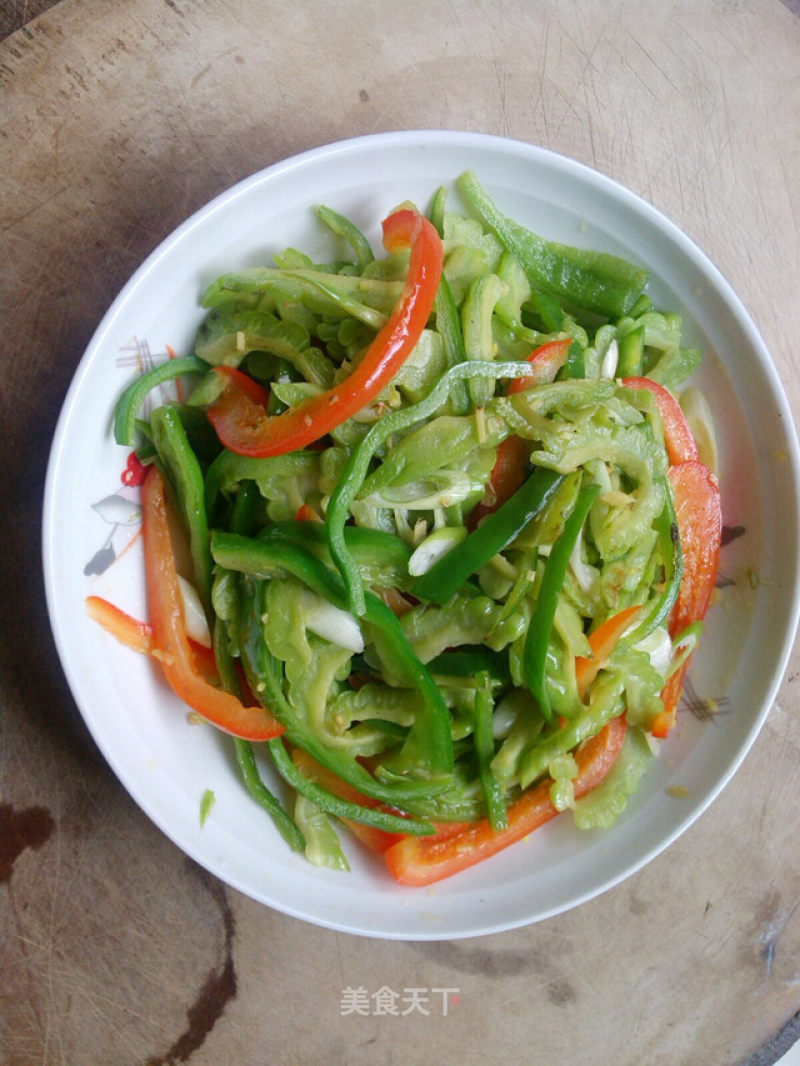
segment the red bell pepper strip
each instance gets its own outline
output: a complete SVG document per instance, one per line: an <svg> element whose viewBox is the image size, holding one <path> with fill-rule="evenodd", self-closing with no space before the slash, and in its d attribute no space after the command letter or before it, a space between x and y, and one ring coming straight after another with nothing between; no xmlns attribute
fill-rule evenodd
<svg viewBox="0 0 800 1066"><path fill-rule="evenodd" d="M683 553L683 574L680 589L669 619L669 633L674 637L691 624L704 619L714 589L719 561L722 527L721 503L717 479L701 461L694 460L673 465L668 475L674 491L676 519ZM653 726L652 735L661 738L667 736L675 721L684 678L689 662L688 658L669 680L662 693L664 708Z"/></svg>
<svg viewBox="0 0 800 1066"><path fill-rule="evenodd" d="M663 424L666 452L671 465L697 460L699 456L697 445L684 414L678 403L669 391L658 383L646 377L630 377L623 379L622 384L630 389L648 389L654 397Z"/></svg>
<svg viewBox="0 0 800 1066"><path fill-rule="evenodd" d="M526 836L559 813L550 798L551 780L546 779L525 793L509 807L507 828L494 832L486 819L482 819L453 834L428 837L405 837L386 851L385 856L388 868L398 882L411 887L420 887L437 882L462 871L490 857ZM598 735L587 742L576 754L578 773L574 781L575 798L580 798L598 785L607 774L618 754L627 729L624 716L611 720Z"/></svg>
<svg viewBox="0 0 800 1066"><path fill-rule="evenodd" d="M227 383L236 387L254 403L265 407L270 397L269 390L236 367L225 365L217 365L213 369L219 375L227 379Z"/></svg>
<svg viewBox="0 0 800 1066"><path fill-rule="evenodd" d="M489 479L488 490L481 502L477 504L470 514L468 524L471 529L476 527L481 519L499 509L520 488L526 477L530 444L518 436L512 435L502 440L497 449L496 460Z"/></svg>
<svg viewBox="0 0 800 1066"><path fill-rule="evenodd" d="M641 610L640 606L635 605L624 609L608 618L595 629L588 638L593 654L591 658L577 656L575 663L576 678L579 696L583 700L589 687L608 660L620 638L631 623L636 614Z"/></svg>
<svg viewBox="0 0 800 1066"><path fill-rule="evenodd" d="M570 346L573 340L569 337L548 342L532 351L526 360L530 363L536 372L535 376L513 379L507 389L507 395L511 395L537 385L553 382L558 372L567 361Z"/></svg>
<svg viewBox="0 0 800 1066"><path fill-rule="evenodd" d="M152 466L142 487L142 509L146 588L154 644L160 651L159 658L166 677L174 692L193 710L225 732L244 739L257 741L270 739L284 732L284 726L276 720L268 710L259 706L244 706L235 696L210 684L200 672L187 635L175 561L171 540L163 478L157 467Z"/></svg>
<svg viewBox="0 0 800 1066"><path fill-rule="evenodd" d="M234 384L209 408L208 415L222 443L237 454L258 457L274 456L298 450L318 440L368 405L390 382L413 350L431 314L441 275L443 256L442 241L432 224L415 210L401 209L383 220L383 238L386 249L391 252L410 246L410 260L403 293L387 322L376 335L361 360L345 381L279 415L269 416L261 404L255 402Z"/></svg>
<svg viewBox="0 0 800 1066"><path fill-rule="evenodd" d="M488 499L475 507L470 516L469 525L473 529L483 517L495 511L513 495L522 484L526 476L530 444L514 434L501 442L498 447L496 461L490 476ZM533 350L526 359L538 371L534 377L512 379L507 389L508 396L533 386L553 381L567 359L572 338L565 338L549 342Z"/></svg>
<svg viewBox="0 0 800 1066"><path fill-rule="evenodd" d="M158 658L162 655L154 644L152 626L148 623L137 619L102 597L91 595L86 600L87 614L121 643L132 650ZM190 645L203 675L210 678L217 676L216 662L212 650L196 642L190 637Z"/></svg>

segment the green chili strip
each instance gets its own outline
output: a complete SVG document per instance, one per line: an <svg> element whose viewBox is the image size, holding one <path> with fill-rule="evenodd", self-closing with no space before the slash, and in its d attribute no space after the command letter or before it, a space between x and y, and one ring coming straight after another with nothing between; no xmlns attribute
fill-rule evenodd
<svg viewBox="0 0 800 1066"><path fill-rule="evenodd" d="M258 519L258 514L262 498L256 482L252 480L244 480L239 483L231 515L230 524L231 531L245 535L252 535L255 531Z"/></svg>
<svg viewBox="0 0 800 1066"><path fill-rule="evenodd" d="M300 852L304 851L306 842L302 833L294 821L285 810L280 802L264 784L258 770L252 745L250 742L237 737L235 741L235 752L244 783L253 799L269 814L277 828L292 850Z"/></svg>
<svg viewBox="0 0 800 1066"><path fill-rule="evenodd" d="M394 664L407 678L409 685L417 689L422 697L420 711L396 759L403 772L424 777L427 784L447 779L453 770L453 752L449 711L435 682L412 648L399 621L389 608L374 594L367 593L364 620L381 631ZM340 609L347 609L341 578L299 545L280 541L262 541L223 532L213 532L211 540L211 552L216 562L223 567L261 578L272 577L282 572L291 574Z"/></svg>
<svg viewBox="0 0 800 1066"><path fill-rule="evenodd" d="M155 387L168 381L193 373L206 373L211 369L207 363L195 356L186 356L168 360L132 382L120 397L115 409L114 436L117 444L133 448L136 438L136 421L138 413L148 393Z"/></svg>
<svg viewBox="0 0 800 1066"><path fill-rule="evenodd" d="M415 597L444 605L470 575L508 545L542 509L554 495L564 480L563 476L544 468L537 468L511 498L414 583L411 590Z"/></svg>
<svg viewBox="0 0 800 1066"><path fill-rule="evenodd" d="M547 241L502 213L483 189L475 175L468 171L459 178L460 191L472 209L519 261L534 288L541 288L560 297L568 304L605 317L618 318L628 313L644 288L649 272L621 258L607 253L586 250Z"/></svg>
<svg viewBox="0 0 800 1066"><path fill-rule="evenodd" d="M558 601L565 579L570 556L591 507L600 491L600 485L591 484L580 491L573 509L566 521L562 535L556 540L547 559L536 603L529 625L523 655L523 675L526 683L536 699L543 715L549 721L554 720L546 685L546 659Z"/></svg>
<svg viewBox="0 0 800 1066"><path fill-rule="evenodd" d="M493 705L489 674L483 671L476 678L478 684L475 699L474 745L478 761L479 773L489 822L494 832L507 827L507 814L503 790L491 767L491 762L495 755L493 729Z"/></svg>
<svg viewBox="0 0 800 1066"><path fill-rule="evenodd" d="M349 219L330 208L323 205L318 208L317 213L321 220L337 235L345 239L351 246L355 254L360 272L375 259L371 246L359 228Z"/></svg>
<svg viewBox="0 0 800 1066"><path fill-rule="evenodd" d="M156 409L151 416L151 426L155 445L160 458L167 468L176 493L188 536L193 568L194 583L203 605L208 608L210 599L211 577L211 559L208 542L208 528L205 504L204 477L198 461L190 445L178 413L169 404Z"/></svg>
<svg viewBox="0 0 800 1066"><path fill-rule="evenodd" d="M306 844L303 834L281 803L264 784L259 773L252 745L249 741L235 736L234 741L235 753L244 784L251 796L269 815L283 838L294 851L303 852ZM214 627L213 639L214 653L217 667L223 687L237 696L241 696L241 687L229 652L227 632L223 623L218 619Z"/></svg>
<svg viewBox="0 0 800 1066"><path fill-rule="evenodd" d="M374 425L348 458L329 501L326 524L330 552L345 582L351 613L358 617L364 614L365 606L363 578L356 563L347 547L344 531L350 508L368 474L370 462L376 452L390 436L428 418L448 400L453 383L477 378L498 379L534 376L535 372L528 362L491 363L477 360L454 366L442 376L437 384L425 398L413 406L386 414Z"/></svg>
<svg viewBox="0 0 800 1066"><path fill-rule="evenodd" d="M321 786L307 778L295 765L281 738L276 738L267 742L267 746L275 767L281 775L297 792L313 802L322 810L341 819L348 819L389 832L418 835L430 835L436 830L429 822L409 819L374 808L365 807L337 797Z"/></svg>

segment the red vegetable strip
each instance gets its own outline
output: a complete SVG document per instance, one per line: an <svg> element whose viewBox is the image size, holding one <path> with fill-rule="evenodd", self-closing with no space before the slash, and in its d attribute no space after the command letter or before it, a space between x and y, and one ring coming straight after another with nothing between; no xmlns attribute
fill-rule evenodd
<svg viewBox="0 0 800 1066"><path fill-rule="evenodd" d="M387 322L378 333L356 367L344 382L277 416L269 416L261 404L255 403L235 385L228 388L207 413L223 444L238 454L259 457L283 454L306 447L363 409L392 379L411 353L428 321L441 277L443 251L441 239L430 222L414 210L402 209L389 216L383 223L384 245L391 252L410 245L410 260L403 293Z"/></svg>
<svg viewBox="0 0 800 1066"><path fill-rule="evenodd" d="M443 880L488 858L528 835L559 813L550 799L551 780L547 779L523 794L508 810L508 827L495 833L485 818L448 837L406 837L388 849L385 856L388 868L398 882L411 887L420 887ZM610 721L599 734L577 751L578 774L574 781L575 797L579 798L592 790L603 780L617 756L626 732L626 721L621 717Z"/></svg>
<svg viewBox="0 0 800 1066"><path fill-rule="evenodd" d="M259 706L245 706L231 694L208 683L200 672L186 632L177 573L171 540L163 479L157 467L152 466L142 487L142 505L145 571L148 605L154 643L163 653L160 659L165 675L174 692L192 709L222 730L235 736L254 741L270 739L284 732L284 728L266 709Z"/></svg>
<svg viewBox="0 0 800 1066"><path fill-rule="evenodd" d="M612 653L619 639L631 623L636 614L641 610L640 606L632 606L621 611L602 622L588 638L594 655L590 658L576 657L575 667L579 697L583 700L589 687Z"/></svg>
<svg viewBox="0 0 800 1066"><path fill-rule="evenodd" d="M511 381L507 389L507 395L511 395L537 385L548 383L554 381L557 374L567 360L572 339L568 337L561 339L550 341L532 351L526 359L537 372L533 377L516 378Z"/></svg>
<svg viewBox="0 0 800 1066"><path fill-rule="evenodd" d="M121 643L132 650L161 659L164 655L158 650L153 641L152 626L148 623L135 618L115 605L101 597L90 595L86 600L87 614ZM191 648L202 674L207 677L217 677L216 662L212 650L189 638Z"/></svg>
<svg viewBox="0 0 800 1066"><path fill-rule="evenodd" d="M674 491L676 519L683 553L683 575L678 596L669 618L669 633L674 637L691 624L704 619L713 591L718 569L722 529L721 503L717 479L702 462L695 460L673 465L668 475ZM657 719L652 731L654 736L661 738L666 736L674 724L683 683L689 659L669 680L662 693L664 709Z"/></svg>
<svg viewBox="0 0 800 1066"><path fill-rule="evenodd" d="M270 396L269 390L257 382L238 368L226 365L218 365L213 367L214 371L221 376L227 378L228 382L236 387L249 399L254 403L264 406L268 403Z"/></svg>
<svg viewBox="0 0 800 1066"><path fill-rule="evenodd" d="M499 509L521 486L526 476L530 445L519 436L513 435L504 439L498 446L496 460L489 479L488 491L483 500L474 508L469 517L469 527L474 528L482 518Z"/></svg>
<svg viewBox="0 0 800 1066"><path fill-rule="evenodd" d="M697 445L681 407L669 391L658 383L646 377L630 377L623 379L623 385L633 389L648 389L654 397L664 428L665 445L670 465L697 460L699 455Z"/></svg>

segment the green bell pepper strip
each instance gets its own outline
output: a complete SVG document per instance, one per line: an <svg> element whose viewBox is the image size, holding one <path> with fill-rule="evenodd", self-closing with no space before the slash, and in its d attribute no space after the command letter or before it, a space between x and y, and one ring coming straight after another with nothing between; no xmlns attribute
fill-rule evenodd
<svg viewBox="0 0 800 1066"><path fill-rule="evenodd" d="M262 781L256 762L252 742L234 736L234 745L237 762L244 784L251 796L269 815L278 830L291 849L303 853L306 844L303 834L280 802ZM241 688L228 647L228 635L223 623L217 619L213 633L213 650L221 683L226 690L241 698Z"/></svg>
<svg viewBox="0 0 800 1066"><path fill-rule="evenodd" d="M467 678L472 678L485 671L493 682L507 683L510 679L510 675L507 655L478 645L473 646L465 645L458 649L441 653L426 664L432 675Z"/></svg>
<svg viewBox="0 0 800 1066"><path fill-rule="evenodd" d="M392 434L403 431L416 423L428 418L448 400L453 383L467 381L475 377L496 380L505 378L532 377L535 372L528 362L491 363L482 361L460 363L446 372L427 396L413 406L388 413L376 422L348 458L329 501L326 518L326 528L331 555L345 581L351 614L359 618L365 612L364 583L358 567L347 547L344 531L350 508L367 476L372 457Z"/></svg>
<svg viewBox="0 0 800 1066"><path fill-rule="evenodd" d="M547 241L502 213L487 194L473 173L468 171L459 178L459 188L466 201L486 226L492 230L508 250L516 256L534 288L541 288L560 297L569 305L605 317L615 319L629 313L648 281L648 271L611 254L581 249Z"/></svg>
<svg viewBox="0 0 800 1066"><path fill-rule="evenodd" d="M135 446L137 415L147 395L154 387L186 375L209 372L210 368L208 364L196 356L185 356L168 360L133 381L123 392L116 405L114 423L114 437L117 444L129 447Z"/></svg>
<svg viewBox="0 0 800 1066"><path fill-rule="evenodd" d="M362 571L374 574L380 573L383 580L389 582L388 587L408 587L411 580L408 574L408 563L412 553L410 546L393 534L372 528L348 525L345 529L345 541L357 564ZM326 531L322 523L294 520L289 520L268 524L258 533L258 540L276 540L301 544L323 562L330 562Z"/></svg>
<svg viewBox="0 0 800 1066"><path fill-rule="evenodd" d="M545 506L563 482L564 477L544 468L537 468L514 495L416 581L410 590L415 597L444 605L471 574L505 548Z"/></svg>
<svg viewBox="0 0 800 1066"><path fill-rule="evenodd" d="M168 404L153 411L150 422L154 441L159 457L167 470L176 493L188 536L193 569L194 584L204 606L208 609L210 600L211 578L211 559L208 542L208 528L205 504L204 477L198 461L190 445L178 413Z"/></svg>
<svg viewBox="0 0 800 1066"><path fill-rule="evenodd" d="M495 755L493 731L493 703L488 672L482 672L477 677L478 684L475 701L474 745L479 767L479 772L489 824L494 831L507 828L507 814L503 790L491 767L491 762Z"/></svg>
<svg viewBox="0 0 800 1066"><path fill-rule="evenodd" d="M236 494L230 520L231 531L245 535L251 535L256 531L258 520L258 514L262 498L256 482L249 480L245 480L239 483L239 488Z"/></svg>
<svg viewBox="0 0 800 1066"><path fill-rule="evenodd" d="M253 799L269 814L280 834L294 851L303 852L306 844L304 836L292 818L285 810L280 802L266 786L260 776L251 742L240 738L234 738L236 758L245 786Z"/></svg>
<svg viewBox="0 0 800 1066"><path fill-rule="evenodd" d="M307 778L295 765L283 742L275 744L268 742L267 746L274 765L280 774L295 791L313 802L323 811L339 818L353 820L392 833L408 833L416 835L429 835L435 831L433 826L425 821L413 820L374 808L366 807L335 796L326 789Z"/></svg>
<svg viewBox="0 0 800 1066"><path fill-rule="evenodd" d="M554 720L546 684L546 658L557 605L565 579L570 556L593 503L600 491L599 484L591 484L580 490L572 512L566 520L563 533L554 544L547 559L535 606L529 624L523 654L522 669L524 680L536 699L543 715L549 721Z"/></svg>
<svg viewBox="0 0 800 1066"><path fill-rule="evenodd" d="M432 785L438 780L447 781L453 770L453 752L449 711L439 690L429 672L414 652L396 616L376 595L367 593L364 620L381 631L394 663L421 695L420 711L397 757L403 771L423 779L425 784ZM233 534L214 532L211 538L211 552L216 562L223 567L261 578L271 577L278 573L289 573L340 609L347 609L341 578L299 545L286 542L259 541Z"/></svg>
<svg viewBox="0 0 800 1066"><path fill-rule="evenodd" d="M370 244L359 228L349 219L330 208L323 205L318 208L317 213L319 217L334 233L347 241L351 246L355 254L359 269L362 273L364 268L374 261L374 254Z"/></svg>

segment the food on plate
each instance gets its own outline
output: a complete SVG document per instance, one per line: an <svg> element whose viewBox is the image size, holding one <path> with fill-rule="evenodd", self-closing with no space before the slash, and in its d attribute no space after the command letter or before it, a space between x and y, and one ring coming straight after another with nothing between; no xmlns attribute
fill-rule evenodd
<svg viewBox="0 0 800 1066"><path fill-rule="evenodd" d="M143 463L142 507L148 619L137 622L93 596L91 614L119 638L157 660L174 692L198 715L232 736L244 783L291 846L320 866L347 868L340 825L385 859L387 870L403 885L429 885L485 859L565 811L584 829L611 826L636 790L659 744L674 726L687 667L698 641L715 582L722 529L716 472L704 463L677 394L698 365L701 353L682 344L680 316L656 308L646 293L648 271L613 255L553 243L506 216L469 171L456 183L461 202L451 209L443 186L424 213L407 203L384 219L380 256L352 221L327 206L318 215L331 234L332 261L320 264L293 247L276 254L272 265L225 274L208 287L193 352L165 361L130 384L117 405L114 436ZM182 399L151 406L152 388L180 379ZM289 785L288 805L268 783L270 776Z"/></svg>

